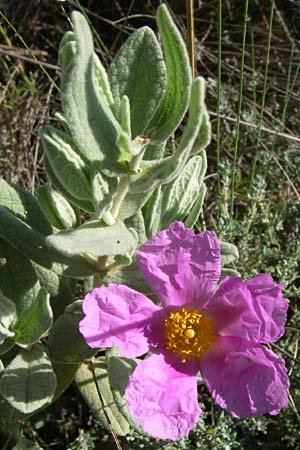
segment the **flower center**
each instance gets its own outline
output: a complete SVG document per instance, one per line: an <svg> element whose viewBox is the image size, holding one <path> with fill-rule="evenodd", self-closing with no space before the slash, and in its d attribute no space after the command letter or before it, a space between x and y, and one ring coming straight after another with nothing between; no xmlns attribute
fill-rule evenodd
<svg viewBox="0 0 300 450"><path fill-rule="evenodd" d="M215 339L214 334L215 329L212 321L204 316L200 311L184 308L176 313L170 313L167 319L165 319L166 345L166 349L170 350L178 354L181 358L183 363L192 357L198 357L207 351L214 340Z"/></svg>

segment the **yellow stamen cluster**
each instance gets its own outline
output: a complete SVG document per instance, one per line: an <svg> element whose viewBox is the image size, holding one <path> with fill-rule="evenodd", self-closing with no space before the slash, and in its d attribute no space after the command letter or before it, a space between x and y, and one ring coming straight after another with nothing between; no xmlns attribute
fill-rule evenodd
<svg viewBox="0 0 300 450"><path fill-rule="evenodd" d="M167 319L165 319L166 345L166 349L170 350L178 354L181 358L183 363L192 357L198 357L207 351L214 340L214 325L212 321L204 316L200 311L184 308L176 313L170 313Z"/></svg>

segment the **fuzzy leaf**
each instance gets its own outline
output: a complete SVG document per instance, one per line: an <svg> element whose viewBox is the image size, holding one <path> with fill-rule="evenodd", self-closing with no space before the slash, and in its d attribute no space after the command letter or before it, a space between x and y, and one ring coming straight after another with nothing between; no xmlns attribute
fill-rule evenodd
<svg viewBox="0 0 300 450"><path fill-rule="evenodd" d="M13 359L3 372L0 381L0 391L2 395L9 403L13 407L24 414L29 414L34 412L49 403L56 388L56 378L49 358L41 346L36 345L29 350L21 350L19 354Z"/></svg>
<svg viewBox="0 0 300 450"><path fill-rule="evenodd" d="M117 435L125 436L129 431L129 426L128 422L115 403L113 394L110 387L107 367L104 357L98 359L93 365L93 372L87 364L82 364L76 373L75 380L80 391L83 397L89 406L96 418L100 420L104 426L109 429L112 428ZM98 391L95 382L96 381L98 387ZM101 399L99 397L99 393L100 391ZM108 423L107 416L110 421Z"/></svg>
<svg viewBox="0 0 300 450"><path fill-rule="evenodd" d="M159 230L167 228L172 221L177 220L182 221L187 215L193 206L199 195L201 186L203 181L206 170L206 156L204 152L203 153L190 159L179 176L166 185L159 188L146 208L146 212L147 230L148 236L152 236Z"/></svg>
<svg viewBox="0 0 300 450"><path fill-rule="evenodd" d="M120 49L112 63L109 69L109 78L115 102L115 106L116 116L121 120L121 99L125 95L129 98L131 117L131 130L133 138L144 133L164 94L167 85L166 70L161 50L154 33L149 27L144 27L135 31L127 40Z"/></svg>
<svg viewBox="0 0 300 450"><path fill-rule="evenodd" d="M96 213L98 218L102 218L104 212L111 207L113 197L117 190L118 186L118 181L116 177L113 178L105 176L102 172L96 172L92 180L92 187L93 201L95 208Z"/></svg>
<svg viewBox="0 0 300 450"><path fill-rule="evenodd" d="M50 303L50 295L42 288L30 307L22 312L18 319L14 329L17 343L23 345L30 345L39 341L39 339L46 335L53 323L53 315Z"/></svg>
<svg viewBox="0 0 300 450"><path fill-rule="evenodd" d="M3 294L14 302L18 313L29 307L38 293L40 286L38 278L34 268L32 262L9 243L0 238L0 257L2 262L0 265L0 284Z"/></svg>
<svg viewBox="0 0 300 450"><path fill-rule="evenodd" d="M199 77L194 80L192 87L189 109L189 118L181 139L173 155L158 161L143 161L141 164L141 171L140 175L132 176L130 187L132 193L145 192L155 188L161 184L169 183L173 179L181 173L192 152L195 143L198 136L201 125L201 119L204 106L205 82L203 78Z"/></svg>
<svg viewBox="0 0 300 450"><path fill-rule="evenodd" d="M60 275L71 276L87 276L94 273L95 268L80 257L70 258L67 257L57 250L48 247L45 243L45 239L46 237L23 222L4 208L0 207L0 236L8 242L25 256L28 257L38 264L51 270Z"/></svg>
<svg viewBox="0 0 300 450"><path fill-rule="evenodd" d="M39 204L50 223L54 226L59 229L67 229L75 227L77 222L77 218L75 212L73 208L63 196L58 192L53 189L49 184L46 184L38 187L36 193Z"/></svg>
<svg viewBox="0 0 300 450"><path fill-rule="evenodd" d="M119 173L123 171L119 165L118 161L120 156L119 150L116 144L122 131L120 126L114 116L107 101L107 92L104 94L103 83L103 72L99 83L99 70L95 72L95 64L99 66L94 56L92 35L87 22L83 15L78 12L72 12L72 19L74 27L76 43L76 53L63 72L62 76L61 91L61 98L64 114L67 119L69 127L75 146L83 159L93 162L97 161L102 163L103 168L112 170Z"/></svg>
<svg viewBox="0 0 300 450"><path fill-rule="evenodd" d="M206 193L206 185L203 183L201 187L199 192L198 197L193 207L185 221L185 226L191 228L193 228L198 219L201 212L202 211L203 203Z"/></svg>
<svg viewBox="0 0 300 450"><path fill-rule="evenodd" d="M88 200L78 199L73 196L72 193L67 191L63 185L58 179L48 160L48 159L45 154L44 160L44 164L45 170L51 182L60 192L70 203L77 206L83 210L89 213L95 213L95 208L91 200Z"/></svg>
<svg viewBox="0 0 300 450"><path fill-rule="evenodd" d="M52 227L44 215L35 197L20 187L20 186L9 183L2 179L0 179L0 206L4 208L11 213L13 213L16 217L43 234L50 234L52 231Z"/></svg>
<svg viewBox="0 0 300 450"><path fill-rule="evenodd" d="M220 242L221 246L221 256L222 266L225 266L236 261L239 257L239 255L238 248L233 244L222 241Z"/></svg>
<svg viewBox="0 0 300 450"><path fill-rule="evenodd" d="M157 21L162 41L167 71L167 88L159 106L148 128L152 130L151 141L165 141L176 130L183 118L187 110L189 102L192 79L190 65L186 47L180 33L175 25L167 8L164 4L157 9Z"/></svg>
<svg viewBox="0 0 300 450"><path fill-rule="evenodd" d="M47 156L47 160L52 169L55 173L56 177L61 185L74 197L79 200L92 200L92 192L90 179L91 173L91 169L77 153L73 148L72 142L66 134L50 126L47 126L39 130L45 152Z"/></svg>
<svg viewBox="0 0 300 450"><path fill-rule="evenodd" d="M138 360L130 359L122 357L111 356L108 360L107 364L108 364L109 381L112 388L117 390L123 395L128 384L129 378L139 361Z"/></svg>
<svg viewBox="0 0 300 450"><path fill-rule="evenodd" d="M79 322L81 319L81 314L75 313L65 313L58 318L54 324L50 332L47 343L51 360L55 362L69 364L77 364L94 355L96 351L88 346L79 331Z"/></svg>
<svg viewBox="0 0 300 450"><path fill-rule="evenodd" d="M61 232L47 237L46 241L49 247L59 250L67 256L74 256L84 254L88 254L96 258L104 256L124 255L134 250L136 246L136 242L132 235L126 227L123 222L120 221L111 226L106 226L97 221L87 223L73 231L69 232Z"/></svg>

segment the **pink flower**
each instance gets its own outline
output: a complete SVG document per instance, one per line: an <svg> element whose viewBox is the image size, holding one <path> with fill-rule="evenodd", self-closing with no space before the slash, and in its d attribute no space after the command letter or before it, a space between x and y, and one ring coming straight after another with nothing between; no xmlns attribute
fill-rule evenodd
<svg viewBox="0 0 300 450"><path fill-rule="evenodd" d="M287 404L288 377L283 359L276 355L263 344L275 342L283 335L286 318L287 303L281 294L282 286L274 284L270 275L262 274L244 282L239 278L227 277L220 282L219 289L215 292L221 271L220 244L213 232L205 231L197 235L179 222L173 222L168 229L160 232L141 247L137 254L137 260L142 274L162 304L162 308L156 305L144 295L123 285L111 284L106 287L95 289L85 297L83 308L86 317L80 322L80 330L88 344L93 348L119 346L124 357L135 358L152 351L151 355L139 363L130 378L125 394L128 407L136 423L143 426L144 431L158 438L176 440L186 435L196 424L201 413L197 398L197 372L199 368L205 384L216 403L237 418L253 417L267 413L275 415Z"/></svg>

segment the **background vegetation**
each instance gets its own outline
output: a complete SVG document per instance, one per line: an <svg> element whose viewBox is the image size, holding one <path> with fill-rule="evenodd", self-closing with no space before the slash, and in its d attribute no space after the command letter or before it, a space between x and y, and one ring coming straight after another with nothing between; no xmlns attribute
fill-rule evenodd
<svg viewBox="0 0 300 450"><path fill-rule="evenodd" d="M213 125L213 139L208 151L209 167L206 182L208 188L203 214L196 225L198 229L215 229L221 239L234 243L239 247L240 258L236 268L245 278L261 272L268 272L279 282L284 283L286 296L290 303L286 335L273 349L284 356L291 377L290 406L278 416L244 420L234 420L212 403L205 387L199 388L199 399L204 413L199 424L189 437L175 443L166 443L133 433L116 444L110 435L98 425L73 386L53 405L24 424L25 434L46 449L112 449L118 446L123 449L246 449L300 449L300 360L298 354L300 319L299 295L300 227L300 185L298 171L300 160L300 77L300 48L299 43L300 5L298 0L249 0L247 16L245 12L246 1L232 0L195 0L195 20L197 73L207 78L207 101ZM160 2L156 0L90 0L84 1L26 0L0 0L0 120L1 128L0 151L0 175L34 192L37 185L44 182L43 154L38 132L40 126L51 121L55 111L59 109L59 83L60 71L57 65L57 47L62 34L70 28L69 15L72 9L84 8L94 28L96 48L104 64L108 65L121 44L134 29L145 24L155 28L154 13ZM169 0L169 5L184 36L186 32L185 1ZM0 448L8 450L10 445L4 431Z"/></svg>

